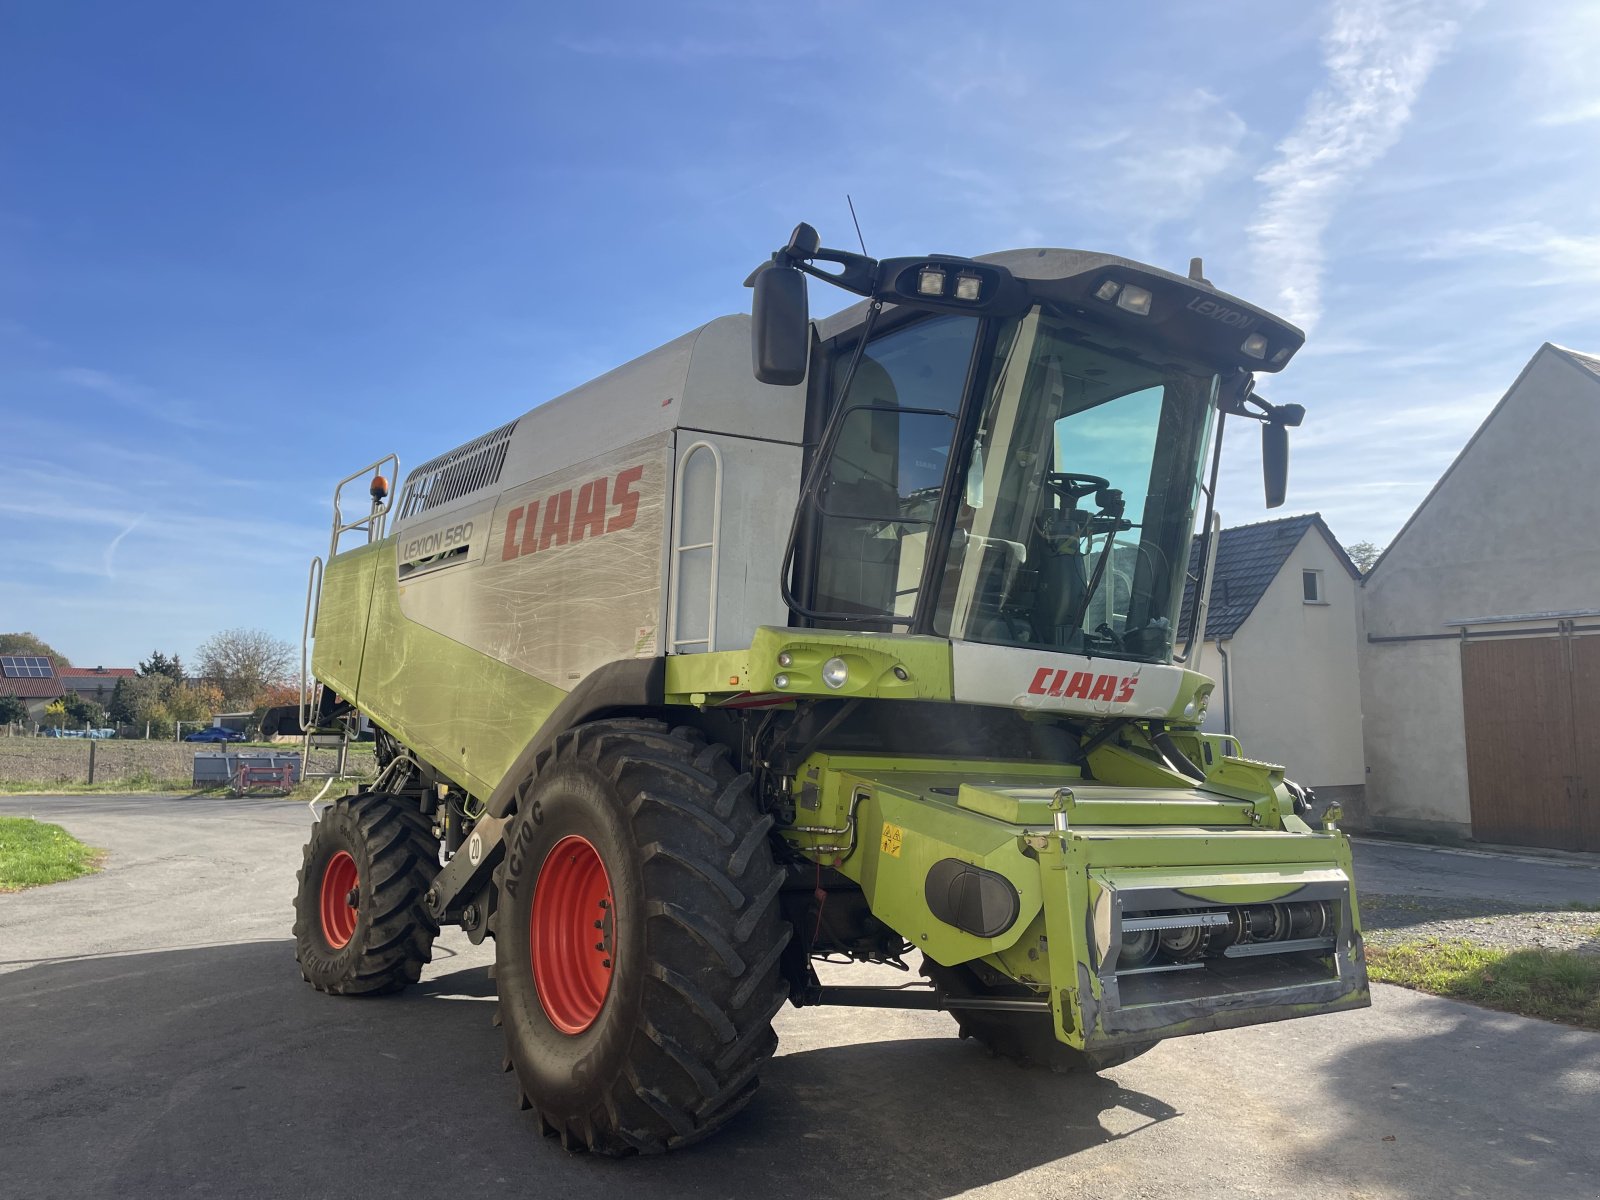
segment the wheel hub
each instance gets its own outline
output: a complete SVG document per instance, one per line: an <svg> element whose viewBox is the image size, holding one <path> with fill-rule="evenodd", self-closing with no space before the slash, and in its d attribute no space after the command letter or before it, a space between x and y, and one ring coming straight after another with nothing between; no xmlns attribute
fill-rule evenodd
<svg viewBox="0 0 1600 1200"><path fill-rule="evenodd" d="M535 886L530 917L530 951L535 986L541 1005L553 1027L573 1036L587 1030L598 1017L609 991L615 955L616 923L611 881L598 851L586 838L574 835L559 840L546 857Z"/></svg>
<svg viewBox="0 0 1600 1200"><path fill-rule="evenodd" d="M340 850L331 857L325 869L320 890L319 908L323 935L329 946L336 950L344 948L354 935L359 911L359 872L353 857L346 851Z"/></svg>

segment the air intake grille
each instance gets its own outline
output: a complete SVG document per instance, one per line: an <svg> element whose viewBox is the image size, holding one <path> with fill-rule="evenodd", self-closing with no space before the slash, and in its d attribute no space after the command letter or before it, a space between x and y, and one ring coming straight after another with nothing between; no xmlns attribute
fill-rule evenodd
<svg viewBox="0 0 1600 1200"><path fill-rule="evenodd" d="M401 520L438 508L464 496L493 485L500 477L510 440L518 421L513 421L417 467L408 475L400 500L398 515Z"/></svg>

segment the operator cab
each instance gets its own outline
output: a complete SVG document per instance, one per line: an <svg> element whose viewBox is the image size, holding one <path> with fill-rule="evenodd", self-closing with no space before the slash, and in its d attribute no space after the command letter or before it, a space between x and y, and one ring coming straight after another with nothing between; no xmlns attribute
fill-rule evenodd
<svg viewBox="0 0 1600 1200"><path fill-rule="evenodd" d="M1216 377L1164 370L1095 348L1039 307L982 335L977 317L935 316L882 335L868 343L822 466L816 511L815 585L808 604L819 623L887 630L899 626L966 640L1161 661L1171 654L1172 607L1180 593ZM966 414L963 394L972 376L979 383Z"/></svg>
<svg viewBox="0 0 1600 1200"><path fill-rule="evenodd" d="M1298 329L1213 289L1194 271L1189 280L1113 257L1073 251L1016 251L986 259L874 260L818 247L815 233L803 225L773 263L756 273L755 355L758 379L787 357L791 377L800 353L783 335L805 312L803 271L869 296L869 304L829 320L810 377L811 428L819 431L798 507L782 584L797 622L822 627L925 634L958 640L1149 662L1171 662L1208 442L1218 411L1259 418L1267 427L1269 501L1286 463L1282 426L1299 423L1297 406L1273 407L1251 392L1251 367L1279 370L1304 340ZM811 260L842 263L841 273L817 271Z"/></svg>

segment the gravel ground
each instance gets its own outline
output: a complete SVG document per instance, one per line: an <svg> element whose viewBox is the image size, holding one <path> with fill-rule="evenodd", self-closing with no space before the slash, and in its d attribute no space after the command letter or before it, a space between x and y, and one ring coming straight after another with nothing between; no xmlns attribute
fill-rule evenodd
<svg viewBox="0 0 1600 1200"><path fill-rule="evenodd" d="M1360 898L1362 925L1366 940L1375 945L1392 945L1412 941L1464 939L1481 946L1507 950L1536 949L1565 950L1600 956L1600 912L1520 906L1493 900L1364 893Z"/></svg>

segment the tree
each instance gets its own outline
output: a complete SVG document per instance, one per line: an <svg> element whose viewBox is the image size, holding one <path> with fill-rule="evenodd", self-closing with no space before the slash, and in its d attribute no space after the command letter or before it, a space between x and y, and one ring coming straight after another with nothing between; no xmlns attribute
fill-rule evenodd
<svg viewBox="0 0 1600 1200"><path fill-rule="evenodd" d="M135 718L128 689L128 681L126 677L119 677L107 705L106 710L108 719L119 724L135 724Z"/></svg>
<svg viewBox="0 0 1600 1200"><path fill-rule="evenodd" d="M2 694L0 698L0 725L19 724L27 721L30 712L25 702L15 695L11 694Z"/></svg>
<svg viewBox="0 0 1600 1200"><path fill-rule="evenodd" d="M122 680L117 690L122 693L122 704L127 723L139 726L150 724L152 734L160 737L171 730L171 716L164 703L168 695L181 686L165 674L158 673ZM117 703L114 693L113 704Z"/></svg>
<svg viewBox="0 0 1600 1200"><path fill-rule="evenodd" d="M51 701L45 708L40 724L45 727L70 727L72 723L67 711L67 700L66 696L60 696Z"/></svg>
<svg viewBox="0 0 1600 1200"><path fill-rule="evenodd" d="M1382 548L1369 541L1363 541L1345 547L1345 551L1362 575L1369 573L1383 552Z"/></svg>
<svg viewBox="0 0 1600 1200"><path fill-rule="evenodd" d="M152 652L150 658L139 663L138 672L141 676L163 675L179 683L183 681L185 674L179 656L175 654L169 657L158 650Z"/></svg>
<svg viewBox="0 0 1600 1200"><path fill-rule="evenodd" d="M93 728L103 727L106 719L105 711L98 702L70 693L63 697L65 712L71 727L80 728L87 726Z"/></svg>
<svg viewBox="0 0 1600 1200"><path fill-rule="evenodd" d="M254 710L259 697L271 686L288 683L296 656L290 644L261 630L233 629L217 633L198 649L199 675L216 683L221 689L228 711Z"/></svg>
<svg viewBox="0 0 1600 1200"><path fill-rule="evenodd" d="M208 724L212 716L224 710L224 695L215 684L206 683L193 687L173 687L163 702L166 711L176 721L180 721L187 725Z"/></svg>
<svg viewBox="0 0 1600 1200"><path fill-rule="evenodd" d="M57 669L71 665L67 658L30 632L0 634L0 654L9 655L26 655L47 657Z"/></svg>

